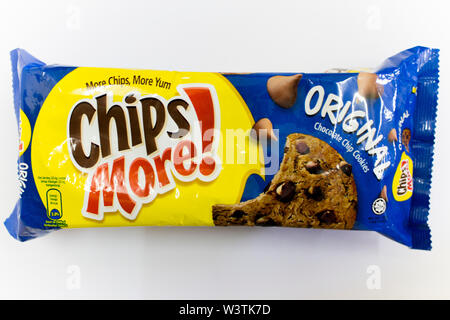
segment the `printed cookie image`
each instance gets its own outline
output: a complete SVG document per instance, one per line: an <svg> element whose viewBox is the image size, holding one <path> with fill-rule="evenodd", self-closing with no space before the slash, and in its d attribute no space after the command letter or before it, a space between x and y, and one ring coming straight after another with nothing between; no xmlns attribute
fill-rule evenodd
<svg viewBox="0 0 450 320"><path fill-rule="evenodd" d="M409 153L409 144L411 137L411 133L410 129L406 128L402 131L402 138L401 136L402 143L405 147L405 148Z"/></svg>
<svg viewBox="0 0 450 320"><path fill-rule="evenodd" d="M254 199L237 204L218 204L213 206L212 211L215 226L243 225L301 227L344 229L352 229L356 218L357 204L357 192L351 167L338 152L325 142L309 135L295 133L288 136L284 150L285 154L279 170L264 192Z"/></svg>

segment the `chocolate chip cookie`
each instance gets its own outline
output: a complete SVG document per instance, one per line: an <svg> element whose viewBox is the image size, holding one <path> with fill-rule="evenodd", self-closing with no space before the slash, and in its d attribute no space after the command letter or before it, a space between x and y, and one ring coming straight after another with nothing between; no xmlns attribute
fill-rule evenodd
<svg viewBox="0 0 450 320"><path fill-rule="evenodd" d="M402 142L402 143L405 147L405 148L409 153L409 144L411 137L411 130L407 128L403 129L401 138Z"/></svg>
<svg viewBox="0 0 450 320"><path fill-rule="evenodd" d="M288 136L284 150L285 154L279 170L264 192L254 199L237 204L215 204L212 209L215 226L244 225L328 228L339 229L351 229L355 223L357 208L357 192L351 167L338 152L325 142L309 135L295 133Z"/></svg>

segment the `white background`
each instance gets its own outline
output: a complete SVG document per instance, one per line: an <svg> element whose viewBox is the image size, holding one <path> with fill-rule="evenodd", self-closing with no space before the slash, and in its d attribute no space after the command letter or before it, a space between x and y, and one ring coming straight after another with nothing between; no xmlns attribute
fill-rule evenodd
<svg viewBox="0 0 450 320"><path fill-rule="evenodd" d="M5 1L0 12L0 144L0 212L2 221L9 215L18 197L16 178L17 128L13 110L9 50L22 47L45 62L71 65L204 71L288 71L319 72L334 67L375 67L387 57L416 44L441 48L441 74L436 151L431 204L431 223L433 235L433 250L429 252L412 250L372 232L255 228L164 228L148 227L63 230L22 244L11 238L4 227L0 225L0 298L210 298L294 299L308 298L450 298L449 141L449 81L449 6L447 1L273 1L194 1ZM379 277L379 286L370 286L373 269Z"/></svg>

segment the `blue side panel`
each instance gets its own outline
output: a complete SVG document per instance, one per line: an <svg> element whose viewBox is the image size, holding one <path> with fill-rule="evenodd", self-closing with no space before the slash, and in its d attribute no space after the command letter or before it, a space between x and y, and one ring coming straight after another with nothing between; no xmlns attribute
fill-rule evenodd
<svg viewBox="0 0 450 320"><path fill-rule="evenodd" d="M32 132L40 110L47 96L54 86L66 75L76 68L72 67L56 66L50 66L35 58L22 49L14 49L11 54L13 81L14 107L18 124L20 121L19 114L20 108L26 114L30 122ZM28 168L26 186L10 217L6 219L5 225L12 236L21 241L25 241L46 234L51 228L45 227L43 222L47 219L46 210L40 199L34 180L31 163L31 144L18 160L18 164Z"/></svg>

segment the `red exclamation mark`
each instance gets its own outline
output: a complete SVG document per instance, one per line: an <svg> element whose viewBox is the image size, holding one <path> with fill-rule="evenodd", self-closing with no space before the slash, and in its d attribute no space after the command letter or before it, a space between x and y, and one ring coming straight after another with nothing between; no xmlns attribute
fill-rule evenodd
<svg viewBox="0 0 450 320"><path fill-rule="evenodd" d="M190 87L183 89L189 97L196 112L201 127L202 137L202 149L203 157L199 167L200 172L203 176L207 176L213 173L216 165L214 158L204 154L212 151L212 143L214 140L214 123L215 121L214 106L210 90L205 87Z"/></svg>

